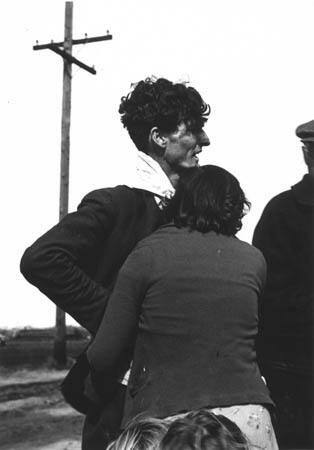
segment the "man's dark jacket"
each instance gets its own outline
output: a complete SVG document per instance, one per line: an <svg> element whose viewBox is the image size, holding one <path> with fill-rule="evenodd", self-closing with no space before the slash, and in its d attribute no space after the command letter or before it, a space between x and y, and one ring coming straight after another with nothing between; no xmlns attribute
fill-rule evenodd
<svg viewBox="0 0 314 450"><path fill-rule="evenodd" d="M30 247L25 252L21 261L21 271L27 280L37 287L59 307L69 314L92 334L96 333L100 321L107 301L109 291L122 264L137 242L148 235L157 228L161 220L161 212L156 203L152 193L123 186L113 188L101 189L88 194L79 205L77 212L68 214L63 220L41 237Z"/></svg>
<svg viewBox="0 0 314 450"><path fill-rule="evenodd" d="M162 223L162 213L157 204L152 193L138 189L131 189L127 185L93 191L83 199L76 212L69 214L25 251L21 261L21 271L27 280L38 288L58 306L94 335L102 318L109 294L119 269L137 242L151 233ZM81 355L78 365L74 366L65 383L64 393L68 401L80 411L86 412L87 405L81 391L83 380L88 371L87 360Z"/></svg>
<svg viewBox="0 0 314 450"><path fill-rule="evenodd" d="M262 298L261 311L261 332L260 351L262 360L269 360L284 361L294 366L294 370L298 370L296 361L300 363L299 370L308 370L311 366L313 334L313 318L314 296L313 292L314 262L314 178L306 174L303 179L289 190L278 195L271 200L266 207L254 232L253 244L262 251L267 263L267 279L266 288Z"/></svg>

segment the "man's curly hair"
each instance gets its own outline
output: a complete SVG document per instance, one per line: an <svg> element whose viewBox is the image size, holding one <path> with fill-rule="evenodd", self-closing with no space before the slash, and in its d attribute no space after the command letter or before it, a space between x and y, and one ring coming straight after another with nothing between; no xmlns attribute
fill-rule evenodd
<svg viewBox="0 0 314 450"><path fill-rule="evenodd" d="M184 121L189 131L200 131L204 125L210 112L210 106L204 102L201 96L193 87L187 86L183 83L175 83L163 78L156 79L152 78L147 78L137 83L132 91L126 96L122 97L119 109L122 123L127 129L131 138L138 149L147 153L148 136L153 127L157 127L164 132L174 132L180 123Z"/></svg>
<svg viewBox="0 0 314 450"><path fill-rule="evenodd" d="M242 219L250 204L246 198L237 179L231 173L220 167L212 165L208 165L198 168L187 169L181 176L174 196L170 201L167 207L166 212L168 220L173 221L177 227L185 227L205 233L210 231L229 236L235 235L242 228Z"/></svg>

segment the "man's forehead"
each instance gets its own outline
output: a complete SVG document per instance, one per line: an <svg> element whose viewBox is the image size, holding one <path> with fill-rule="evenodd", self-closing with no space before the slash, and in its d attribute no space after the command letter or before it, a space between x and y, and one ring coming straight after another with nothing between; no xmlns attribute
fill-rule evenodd
<svg viewBox="0 0 314 450"><path fill-rule="evenodd" d="M190 133L195 134L201 132L203 128L202 124L195 124L191 122L187 121L181 121L178 125L176 130L179 135L192 134Z"/></svg>
<svg viewBox="0 0 314 450"><path fill-rule="evenodd" d="M188 120L185 122L186 130L193 133L198 133L202 132L204 126L206 122L206 119L202 119L198 120Z"/></svg>

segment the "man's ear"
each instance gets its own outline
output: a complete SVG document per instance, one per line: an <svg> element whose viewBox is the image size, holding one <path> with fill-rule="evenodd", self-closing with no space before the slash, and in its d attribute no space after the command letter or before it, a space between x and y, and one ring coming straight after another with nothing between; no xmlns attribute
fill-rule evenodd
<svg viewBox="0 0 314 450"><path fill-rule="evenodd" d="M303 157L306 165L309 165L309 151L305 145L302 146Z"/></svg>
<svg viewBox="0 0 314 450"><path fill-rule="evenodd" d="M151 143L157 145L162 148L165 149L165 148L167 144L167 140L166 136L162 133L161 132L158 127L153 127L150 132L149 139Z"/></svg>

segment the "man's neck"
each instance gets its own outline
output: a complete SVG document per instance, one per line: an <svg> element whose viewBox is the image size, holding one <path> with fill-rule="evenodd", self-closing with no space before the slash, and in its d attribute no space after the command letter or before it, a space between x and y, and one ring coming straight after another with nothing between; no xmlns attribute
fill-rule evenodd
<svg viewBox="0 0 314 450"><path fill-rule="evenodd" d="M167 175L173 187L176 188L179 180L179 175L175 173L171 173L173 174Z"/></svg>
<svg viewBox="0 0 314 450"><path fill-rule="evenodd" d="M165 160L157 155L153 153L148 153L149 156L157 162L168 178L173 187L176 188L179 179L179 175L173 171Z"/></svg>

